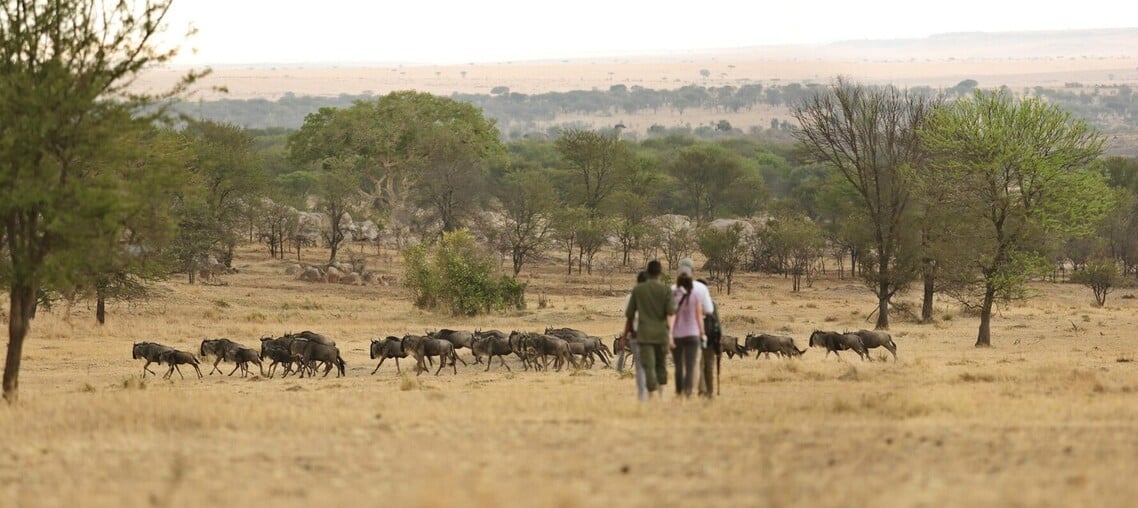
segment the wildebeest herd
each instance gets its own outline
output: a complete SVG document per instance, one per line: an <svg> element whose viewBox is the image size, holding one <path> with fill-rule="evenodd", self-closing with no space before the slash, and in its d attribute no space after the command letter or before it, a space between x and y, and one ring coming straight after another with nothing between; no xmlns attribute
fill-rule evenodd
<svg viewBox="0 0 1138 508"><path fill-rule="evenodd" d="M389 336L383 339L371 339L370 358L378 362L372 374L377 372L386 359L394 359L397 373L401 373L400 358L414 358L417 375L427 371L438 359L437 375L447 366L457 375L457 363L469 364L458 355L459 349L469 349L475 364L485 363L484 371L490 371L495 356L507 372L511 369L505 358L514 356L526 370L560 370L567 365L575 369L592 368L598 359L607 368L622 342L614 338L611 348L600 338L575 329L549 327L543 333L515 331L508 333L497 330L464 331L443 329L420 335ZM259 351L225 338L204 339L199 346L198 355L153 342L134 343L132 359L144 359L143 373L158 374L148 368L153 363L169 365L163 378L168 380L175 371L184 379L179 365L190 365L202 379L199 358L215 357L209 374L225 372L218 366L223 361L235 364L228 376L240 371L243 378L251 373L250 364L255 365L263 377L274 377L278 369L283 369L282 378L295 373L298 377L313 376L322 369L325 377L335 368L338 377L346 374L346 364L334 341L318 333L306 331L298 333L287 333L280 337L262 337ZM863 361L871 360L868 350L883 346L897 360L897 347L889 334L882 331L861 330L843 333L815 330L809 337L808 346L822 348L840 358L839 351L853 350ZM740 342L736 336L722 336L721 350L730 358L749 354L795 358L804 354L792 337L751 332Z"/></svg>

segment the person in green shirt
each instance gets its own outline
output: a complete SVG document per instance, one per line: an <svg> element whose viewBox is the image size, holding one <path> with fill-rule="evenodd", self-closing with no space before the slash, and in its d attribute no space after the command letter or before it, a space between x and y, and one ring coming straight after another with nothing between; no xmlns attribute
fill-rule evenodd
<svg viewBox="0 0 1138 508"><path fill-rule="evenodd" d="M638 284L633 290L626 309L625 337L632 333L634 318L637 323L636 331L639 353L639 358L644 369L646 385L649 393L664 393L660 388L667 383L666 360L669 349L675 347L670 331L673 325L677 308L670 288L661 281L662 267L658 261L654 260L648 263L647 272L648 280Z"/></svg>

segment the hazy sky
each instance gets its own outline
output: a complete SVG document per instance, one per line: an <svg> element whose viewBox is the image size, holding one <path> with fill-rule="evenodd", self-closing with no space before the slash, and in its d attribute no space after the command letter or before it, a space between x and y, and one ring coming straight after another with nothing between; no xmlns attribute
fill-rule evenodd
<svg viewBox="0 0 1138 508"><path fill-rule="evenodd" d="M827 43L841 40L913 38L948 32L1138 27L1138 9L1122 7L1116 0L1092 0L1058 3L1056 9L1042 2L1027 6L1002 0L954 0L934 3L915 0L775 1L742 0L637 2L626 0L493 0L489 1L387 0L174 0L170 20L170 36L180 36L191 23L199 33L183 43L178 63L197 64L342 63L419 63L448 64L629 54L766 45Z"/></svg>

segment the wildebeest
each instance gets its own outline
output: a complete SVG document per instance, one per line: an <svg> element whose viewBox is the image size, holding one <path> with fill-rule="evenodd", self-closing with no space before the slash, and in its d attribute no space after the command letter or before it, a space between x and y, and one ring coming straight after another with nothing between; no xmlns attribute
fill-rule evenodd
<svg viewBox="0 0 1138 508"><path fill-rule="evenodd" d="M739 344L739 338L735 336L722 335L720 339L720 346L723 353L726 353L729 358L732 358L737 355L743 357L748 356L746 346Z"/></svg>
<svg viewBox="0 0 1138 508"><path fill-rule="evenodd" d="M265 373L258 351L247 347L241 346L231 352L232 356L230 359L236 363L234 370L228 375L231 376L240 368L243 378L249 374L249 369L248 364L253 363L257 365L260 371L261 376L264 377Z"/></svg>
<svg viewBox="0 0 1138 508"><path fill-rule="evenodd" d="M487 363L485 371L489 371L492 361L495 356L499 357L500 364L510 371L510 367L505 362L504 357L513 353L513 350L508 336L495 330L490 332L477 332L471 348L477 358L480 353L487 357Z"/></svg>
<svg viewBox="0 0 1138 508"><path fill-rule="evenodd" d="M301 355L296 355L291 352L290 346L293 339L265 337L261 339L261 350L259 358L263 360L267 358L272 361L268 370L268 377L273 377L278 364L283 364L285 369L282 377L286 377L292 370L293 363L299 364L302 359Z"/></svg>
<svg viewBox="0 0 1138 508"><path fill-rule="evenodd" d="M173 349L163 352L159 356L159 363L164 363L170 366L168 372L162 377L168 380L176 369L183 380L184 378L178 365L183 364L191 365L195 370L200 380L203 376L200 371L198 359L190 353Z"/></svg>
<svg viewBox="0 0 1138 508"><path fill-rule="evenodd" d="M132 359L145 359L146 363L143 368L142 376L145 377L146 371L156 376L158 375L155 372L148 369L149 364L159 362L159 357L162 353L174 350L171 347L156 343L150 342L142 342L133 344L132 353Z"/></svg>
<svg viewBox="0 0 1138 508"><path fill-rule="evenodd" d="M473 338L471 344L471 350L475 360L475 364L481 363L482 357L487 354L484 349L487 344L484 339L491 338L497 338L504 341L508 339L508 335L502 331L496 330L487 330L489 331L476 330L473 334Z"/></svg>
<svg viewBox="0 0 1138 508"><path fill-rule="evenodd" d="M370 347L370 358L373 359L379 358L379 361L372 373L374 375L382 364L387 358L394 358L397 368L397 373L401 372L398 359L407 357L407 352L403 350L400 339L393 336L388 336L384 340L372 339Z"/></svg>
<svg viewBox="0 0 1138 508"><path fill-rule="evenodd" d="M211 355L217 357L209 374L212 375L215 371L222 373L221 369L218 368L218 364L224 360L231 360L233 357L233 352L243 346L226 338L220 338L218 339L204 339L201 343L199 350L199 354L202 358L206 358Z"/></svg>
<svg viewBox="0 0 1138 508"><path fill-rule="evenodd" d="M512 345L516 339L523 346L521 350L524 354L525 347L533 347L542 358L542 369L548 367L548 357L553 356L555 370L559 371L565 363L571 364L575 370L581 367L570 353L568 342L561 338L550 335L541 334L525 333L513 331L510 338ZM515 351L519 350L514 346Z"/></svg>
<svg viewBox="0 0 1138 508"><path fill-rule="evenodd" d="M860 337L868 355L868 350L879 347L883 347L889 351L893 356L896 363L897 359L897 346L893 341L889 333L882 331L877 331L861 329L854 333Z"/></svg>
<svg viewBox="0 0 1138 508"><path fill-rule="evenodd" d="M590 369L598 356L606 367L611 366L610 359L612 353L600 338L587 335L585 332L569 328L557 328L547 327L545 335L561 338L571 344L577 343L583 345L580 347L572 347L574 354L583 357L584 361L587 361ZM582 352L578 350L585 350Z"/></svg>
<svg viewBox="0 0 1138 508"><path fill-rule="evenodd" d="M456 375L457 369L454 360L463 361L457 357L454 348L454 344L446 340L414 335L405 335L401 343L402 351L413 355L416 359L416 370L418 375L427 370L425 359L431 356L438 356L441 364L434 375L438 375L449 359Z"/></svg>
<svg viewBox="0 0 1138 508"><path fill-rule="evenodd" d="M832 352L840 358L838 351L845 350L854 350L864 362L868 354L861 339L857 334L849 333L844 334L835 332L815 330L811 335L809 341L809 346L812 347L818 346L826 348L827 352L826 357Z"/></svg>
<svg viewBox="0 0 1138 508"><path fill-rule="evenodd" d="M435 332L428 332L426 337L445 340L452 343L456 350L463 348L471 349L474 336L473 332L446 329L442 329Z"/></svg>
<svg viewBox="0 0 1138 508"><path fill-rule="evenodd" d="M755 352L757 360L760 355L765 353L769 360L771 352L784 357L789 357L800 356L805 353L805 350L799 350L791 337L768 334L757 334L751 333L746 336L744 346L747 350Z"/></svg>
<svg viewBox="0 0 1138 508"><path fill-rule="evenodd" d="M291 339L303 339L312 342L332 346L336 345L335 341L315 332L307 331L303 331L298 333L286 333L282 338Z"/></svg>
<svg viewBox="0 0 1138 508"><path fill-rule="evenodd" d="M323 376L325 378L334 366L337 370L337 378L346 375L346 364L342 358L339 349L335 346L322 343L307 341L303 350L302 359L302 366L301 377L303 377L305 368L314 377L316 369L316 362L321 362L326 365Z"/></svg>

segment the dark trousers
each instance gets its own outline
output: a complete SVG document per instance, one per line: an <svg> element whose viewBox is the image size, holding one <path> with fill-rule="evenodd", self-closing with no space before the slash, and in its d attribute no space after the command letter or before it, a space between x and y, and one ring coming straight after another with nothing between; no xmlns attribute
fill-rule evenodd
<svg viewBox="0 0 1138 508"><path fill-rule="evenodd" d="M680 337L675 339L676 348L672 351L675 374L675 385L677 395L691 396L693 390L695 377L696 361L699 353L700 339L696 336Z"/></svg>
<svg viewBox="0 0 1138 508"><path fill-rule="evenodd" d="M645 378L645 382L648 392L654 392L660 387L666 384L667 380L666 363L668 344L639 344L639 358L643 367Z"/></svg>

